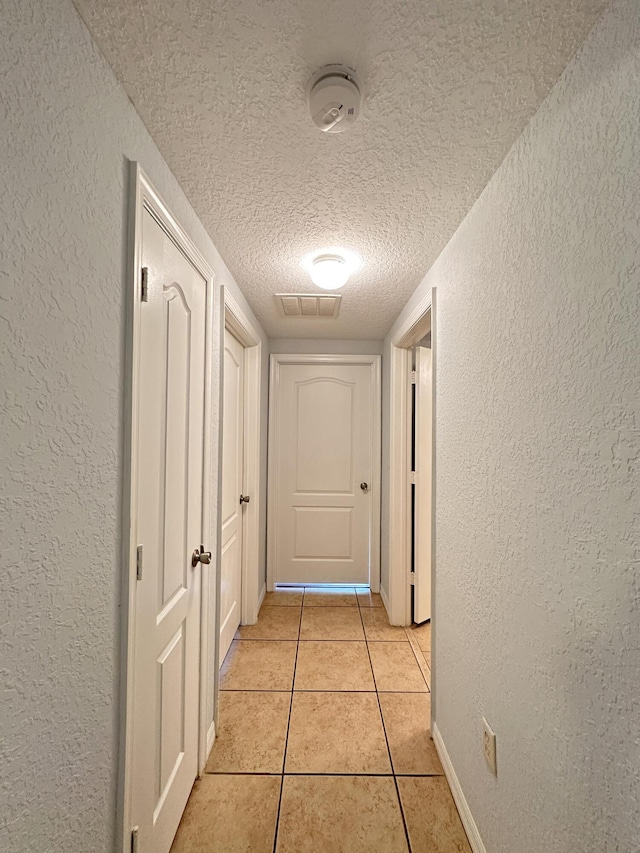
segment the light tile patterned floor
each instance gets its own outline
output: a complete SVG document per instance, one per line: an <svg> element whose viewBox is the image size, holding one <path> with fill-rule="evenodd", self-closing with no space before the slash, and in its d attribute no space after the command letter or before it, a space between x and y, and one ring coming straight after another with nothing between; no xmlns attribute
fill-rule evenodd
<svg viewBox="0 0 640 853"><path fill-rule="evenodd" d="M390 626L379 595L353 588L338 590L279 590L266 596L257 625L240 627L222 667L218 735L203 778L196 782L171 853L323 853L471 853L428 729L430 712L430 662L431 636L429 624L406 629Z"/></svg>

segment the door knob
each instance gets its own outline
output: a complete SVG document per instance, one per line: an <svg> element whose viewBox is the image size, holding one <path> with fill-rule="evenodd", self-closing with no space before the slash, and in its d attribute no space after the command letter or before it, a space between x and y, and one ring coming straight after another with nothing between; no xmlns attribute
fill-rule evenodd
<svg viewBox="0 0 640 853"><path fill-rule="evenodd" d="M363 481L360 485L360 487L363 492L367 492L369 488L368 483L364 482Z"/></svg>
<svg viewBox="0 0 640 853"><path fill-rule="evenodd" d="M211 552L204 551L204 545L202 544L199 549L197 548L193 551L192 558L192 567L196 567L198 563L209 565L211 561Z"/></svg>
<svg viewBox="0 0 640 853"><path fill-rule="evenodd" d="M250 501L250 496L246 495L240 495L240 504L245 503L249 503Z"/></svg>

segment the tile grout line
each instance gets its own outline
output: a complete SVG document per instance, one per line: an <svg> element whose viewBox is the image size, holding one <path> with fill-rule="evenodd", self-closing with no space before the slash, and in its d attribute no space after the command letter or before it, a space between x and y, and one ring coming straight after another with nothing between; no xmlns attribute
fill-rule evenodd
<svg viewBox="0 0 640 853"><path fill-rule="evenodd" d="M205 772L205 775L213 777L232 776L239 776L252 777L256 776L265 777L299 776L322 777L327 776L344 777L391 778L395 775L399 778L442 778L445 774L436 772L428 773L402 773L394 774L393 772L383 773L366 772L344 771L309 771L305 770L293 771L283 774L279 772L226 770L222 771Z"/></svg>
<svg viewBox="0 0 640 853"><path fill-rule="evenodd" d="M380 700L380 693L379 693L369 649L369 641L366 636L365 631L365 639L367 651L374 680L374 685L376 689L376 697L377 701L388 753L397 800L400 810L407 846L407 850L412 853L412 849L406 820L403 807L394 765L391 753L384 717Z"/></svg>
<svg viewBox="0 0 640 853"><path fill-rule="evenodd" d="M418 642L415 638L411 638L406 628L405 629L405 633L407 634L407 638L422 677L426 684L429 695L431 691L430 685L425 676L423 670L423 666L421 662L418 657L418 655L414 646L414 642ZM424 662L424 666L428 666L424 655L423 653ZM418 645L419 650L422 654L422 648L421 650L418 643Z"/></svg>
<svg viewBox="0 0 640 853"><path fill-rule="evenodd" d="M303 689L296 689L294 693L348 693L352 694L373 693L378 691L369 689L360 690L352 689L323 689L305 688ZM222 692L231 693L243 692L258 693L286 693L292 691L273 689L258 689L235 688L231 689L226 689ZM422 695L427 695L429 691L422 691L407 689L402 689L398 690L384 690L379 692L389 695L401 694ZM360 641L350 641L355 643Z"/></svg>
<svg viewBox="0 0 640 853"><path fill-rule="evenodd" d="M294 692L295 679L297 667L297 662L300 640L301 626L303 614L304 600L305 592L303 589L299 619L298 634L291 687L290 704L282 766L281 782L274 836L273 853L276 853L278 838L280 817L283 794L286 761L287 755L289 734L291 721Z"/></svg>
<svg viewBox="0 0 640 853"><path fill-rule="evenodd" d="M412 853L412 848L403 806L402 801L400 794L397 776L396 776L394 772L393 779L395 788L403 823L407 845L409 853Z"/></svg>

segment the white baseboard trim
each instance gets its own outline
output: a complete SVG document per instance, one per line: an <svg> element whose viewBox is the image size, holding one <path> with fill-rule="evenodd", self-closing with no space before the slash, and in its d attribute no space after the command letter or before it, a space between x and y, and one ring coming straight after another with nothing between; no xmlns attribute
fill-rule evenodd
<svg viewBox="0 0 640 853"><path fill-rule="evenodd" d="M469 840L473 853L487 853L477 826L473 817L441 735L436 723L434 722L432 732L433 739L440 759L463 825Z"/></svg>
<svg viewBox="0 0 640 853"><path fill-rule="evenodd" d="M265 598L267 590L267 588L266 584L263 584L261 591L258 598L258 613L259 611L261 606Z"/></svg>
<svg viewBox="0 0 640 853"><path fill-rule="evenodd" d="M210 753L214 743L216 734L215 731L215 721L212 721L207 734L206 741L206 745L207 761Z"/></svg>
<svg viewBox="0 0 640 853"><path fill-rule="evenodd" d="M389 617L390 612L390 608L388 596L386 591L381 585L379 591L388 616Z"/></svg>

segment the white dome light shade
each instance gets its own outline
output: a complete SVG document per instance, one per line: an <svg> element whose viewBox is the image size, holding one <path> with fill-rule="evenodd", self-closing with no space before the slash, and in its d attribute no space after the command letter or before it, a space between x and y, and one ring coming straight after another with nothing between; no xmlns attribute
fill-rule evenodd
<svg viewBox="0 0 640 853"><path fill-rule="evenodd" d="M338 255L324 254L313 259L310 271L310 275L313 282L317 286L326 290L334 290L343 287L349 279L350 271L344 258Z"/></svg>

